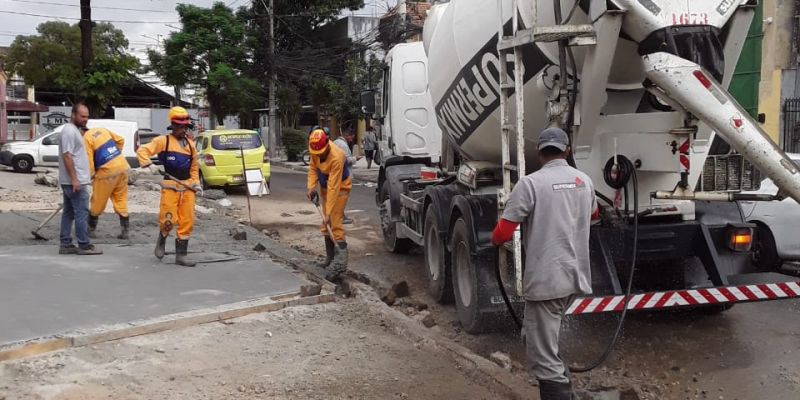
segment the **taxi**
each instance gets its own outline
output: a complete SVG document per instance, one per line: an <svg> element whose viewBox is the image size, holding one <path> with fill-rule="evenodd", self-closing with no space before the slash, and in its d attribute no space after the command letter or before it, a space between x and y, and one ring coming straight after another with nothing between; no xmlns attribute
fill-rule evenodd
<svg viewBox="0 0 800 400"><path fill-rule="evenodd" d="M217 129L215 130L206 130L195 137L195 143L198 151L201 183L204 188L245 185L243 169L251 170L256 169L261 170L265 180L269 185L271 168L268 153L258 133L252 130L236 129Z"/></svg>

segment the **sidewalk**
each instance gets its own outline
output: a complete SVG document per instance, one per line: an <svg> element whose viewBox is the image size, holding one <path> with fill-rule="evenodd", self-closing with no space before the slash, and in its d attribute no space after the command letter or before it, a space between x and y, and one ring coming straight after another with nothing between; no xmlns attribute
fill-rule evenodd
<svg viewBox="0 0 800 400"><path fill-rule="evenodd" d="M372 164L372 168L368 169L366 159L362 158L361 160L357 161L352 170L354 180L372 183L377 183L379 172L379 165L375 163ZM308 167L301 162L292 162L281 160L273 160L272 165L280 166L286 168L298 171L308 171Z"/></svg>

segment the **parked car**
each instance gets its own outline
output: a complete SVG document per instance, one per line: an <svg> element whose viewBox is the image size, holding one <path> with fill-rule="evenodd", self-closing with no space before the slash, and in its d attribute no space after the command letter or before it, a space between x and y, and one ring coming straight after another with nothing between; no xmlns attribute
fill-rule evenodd
<svg viewBox="0 0 800 400"><path fill-rule="evenodd" d="M765 270L771 270L787 261L800 261L800 220L800 205L794 200L788 197L780 201L761 202L745 201L739 202L746 220L757 224L757 228L754 246L754 255L756 263ZM760 190L749 193L776 194L778 190L776 185L769 179L763 179ZM796 164L800 165L800 154L786 153Z"/></svg>
<svg viewBox="0 0 800 400"><path fill-rule="evenodd" d="M263 144L258 133L252 130L232 129L221 129L219 130L208 130L201 133L196 137L196 146L198 150L200 163L200 179L204 188L243 185L245 181L243 172L242 152L244 155L245 169L260 169L267 184L269 184L271 167L267 150Z"/></svg>
<svg viewBox="0 0 800 400"><path fill-rule="evenodd" d="M53 130L37 137L30 141L11 142L4 145L0 149L0 164L12 167L15 171L25 173L29 172L36 166L58 166L58 148L61 131L65 125L61 125ZM125 145L122 153L133 168L140 166L135 153L139 146L138 124L134 122L113 120L90 120L86 123L88 128L102 127L111 130L125 139Z"/></svg>

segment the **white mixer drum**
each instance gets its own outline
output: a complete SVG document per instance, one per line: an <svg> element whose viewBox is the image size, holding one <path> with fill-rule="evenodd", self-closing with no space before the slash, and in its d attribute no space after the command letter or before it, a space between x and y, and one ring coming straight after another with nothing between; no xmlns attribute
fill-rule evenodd
<svg viewBox="0 0 800 400"><path fill-rule="evenodd" d="M496 51L499 22L497 2L481 0L456 0L447 4L437 21L429 26L433 31L427 50L431 94L440 126L458 146L463 156L470 159L501 162L499 111L499 62ZM556 43L523 47L525 91L525 132L529 159L534 158L536 136L546 124L545 105L557 70L558 51ZM623 40L619 48L609 85L612 89L629 90L640 88L644 76L640 57L636 52L635 44ZM554 25L552 0L539 1L540 24ZM510 26L512 1L502 1L504 21ZM589 17L578 7L570 23L585 23ZM576 65L581 66L585 50L575 47ZM530 2L522 0L519 9L530 7ZM568 14L572 1L564 8L564 15ZM523 26L526 13L521 13Z"/></svg>

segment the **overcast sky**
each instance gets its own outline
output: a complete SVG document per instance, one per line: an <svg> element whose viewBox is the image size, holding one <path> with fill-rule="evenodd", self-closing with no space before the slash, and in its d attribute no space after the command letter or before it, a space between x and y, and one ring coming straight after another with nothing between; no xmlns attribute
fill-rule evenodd
<svg viewBox="0 0 800 400"><path fill-rule="evenodd" d="M123 30L131 44L130 50L141 58L148 46L152 47L162 40L164 35L179 28L178 17L174 7L179 3L190 3L200 6L210 6L216 0L195 0L191 1L153 0L124 1L114 0L92 0L92 19L97 20L109 20L118 28ZM0 46L8 46L18 34L34 34L36 26L43 21L60 19L74 24L80 17L79 0L0 0ZM353 13L357 15L380 16L398 0L365 0L366 7ZM246 4L249 0L223 0L224 3L235 8ZM350 15L351 11L343 14Z"/></svg>

